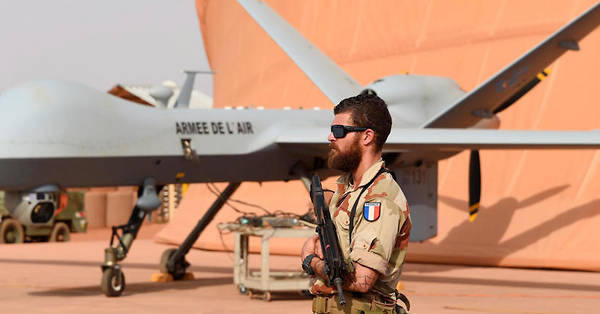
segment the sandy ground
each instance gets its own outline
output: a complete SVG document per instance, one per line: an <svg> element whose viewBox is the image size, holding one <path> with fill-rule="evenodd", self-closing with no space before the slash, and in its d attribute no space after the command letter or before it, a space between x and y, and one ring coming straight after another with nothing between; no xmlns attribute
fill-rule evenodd
<svg viewBox="0 0 600 314"><path fill-rule="evenodd" d="M154 243L151 238L161 227L150 225L142 232L127 258L122 264L126 275L127 287L123 295L117 298L106 298L99 287L101 275L100 266L103 261L103 250L108 244L109 230L91 230L87 235L75 235L70 243L39 243L0 246L0 312L41 313L139 313L310 313L310 300L296 295L274 295L271 303L239 294L233 283L231 253L209 252L192 250L188 256L196 280L182 282L156 283L151 281L152 274L158 272L157 264L161 253L170 246ZM422 264L407 264L404 273L405 292L413 303L413 313L595 313L600 306L600 273L472 267ZM278 269L299 269L299 259L292 257L272 257L271 266ZM258 267L259 256L251 256L251 267Z"/></svg>

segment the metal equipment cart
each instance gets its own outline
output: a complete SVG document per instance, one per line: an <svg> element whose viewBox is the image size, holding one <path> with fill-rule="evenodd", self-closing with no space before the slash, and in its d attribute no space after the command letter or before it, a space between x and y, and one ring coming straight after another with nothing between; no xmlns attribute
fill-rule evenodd
<svg viewBox="0 0 600 314"><path fill-rule="evenodd" d="M269 242L271 238L309 238L315 234L314 229L305 227L295 228L261 227L253 227L245 225L235 224L228 224L219 226L219 228L233 231L235 240L234 249L234 282L242 293L247 293L252 297L253 293L258 292L263 292L263 300L267 301L271 301L271 292L307 291L310 287L310 278L301 271L277 272L270 271L269 257L270 253L269 248ZM261 238L261 268L259 272L248 272L249 236L256 236Z"/></svg>

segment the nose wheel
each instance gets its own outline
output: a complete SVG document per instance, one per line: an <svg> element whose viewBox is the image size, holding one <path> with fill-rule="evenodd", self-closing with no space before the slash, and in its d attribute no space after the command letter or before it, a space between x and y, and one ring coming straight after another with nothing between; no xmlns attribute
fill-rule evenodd
<svg viewBox="0 0 600 314"><path fill-rule="evenodd" d="M126 284L125 280L125 276L120 267L116 266L117 267L107 267L103 272L101 281L101 285L103 293L107 296L112 297L120 296L125 289Z"/></svg>
<svg viewBox="0 0 600 314"><path fill-rule="evenodd" d="M147 214L158 207L160 202L156 194L153 178L146 178L144 184L138 190L138 199L127 224L118 226L113 226L109 247L105 249L105 262L101 266L102 272L101 287L104 294L109 297L116 297L121 295L125 289L125 276L118 262L125 259Z"/></svg>

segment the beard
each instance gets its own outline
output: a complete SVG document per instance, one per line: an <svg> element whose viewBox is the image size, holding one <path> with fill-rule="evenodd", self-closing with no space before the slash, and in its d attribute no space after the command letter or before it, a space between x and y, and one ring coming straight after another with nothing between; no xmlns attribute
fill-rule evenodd
<svg viewBox="0 0 600 314"><path fill-rule="evenodd" d="M349 172L355 170L358 166L362 158L362 152L358 143L359 139L357 137L346 152L339 151L339 147L333 143L329 144L330 149L327 162L329 168L340 170L344 172Z"/></svg>

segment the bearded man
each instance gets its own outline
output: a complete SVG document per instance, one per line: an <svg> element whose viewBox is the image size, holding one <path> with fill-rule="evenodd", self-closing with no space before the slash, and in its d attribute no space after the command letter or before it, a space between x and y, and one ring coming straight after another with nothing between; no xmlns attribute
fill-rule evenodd
<svg viewBox="0 0 600 314"><path fill-rule="evenodd" d="M408 205L405 197L390 171L386 169L382 157L382 149L391 129L392 119L384 101L374 94L362 94L341 101L334 109L334 117L328 139L330 143L328 166L345 172L337 181L337 188L329 203L329 211L336 228L339 243L348 271L343 287L346 304L340 307L334 288L327 281L320 244L317 235L306 241L302 249L303 268L317 279L310 290L314 294L313 313L396 313L396 288L405 258L411 225Z"/></svg>

